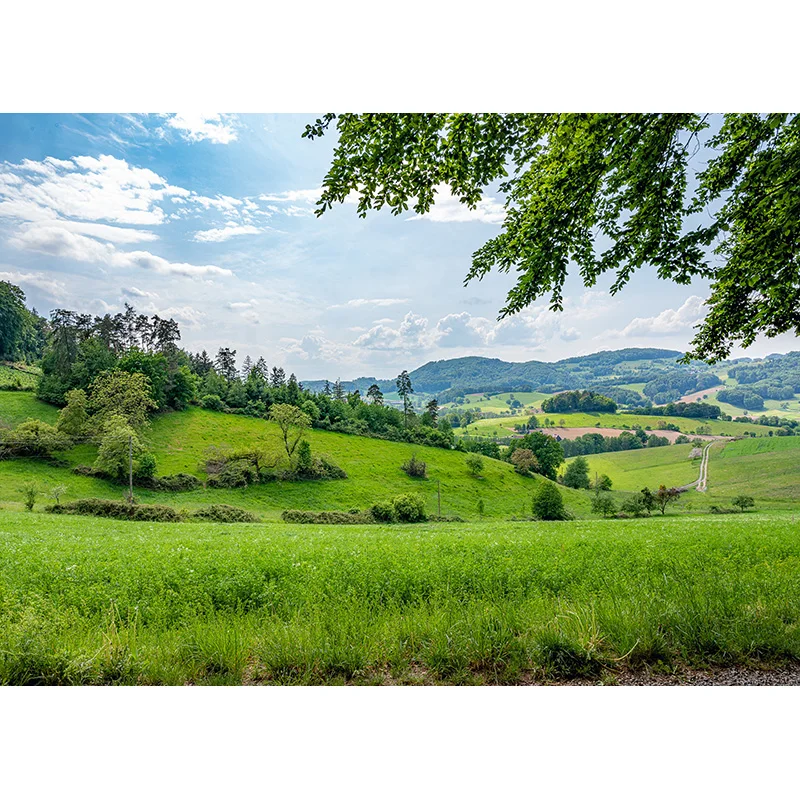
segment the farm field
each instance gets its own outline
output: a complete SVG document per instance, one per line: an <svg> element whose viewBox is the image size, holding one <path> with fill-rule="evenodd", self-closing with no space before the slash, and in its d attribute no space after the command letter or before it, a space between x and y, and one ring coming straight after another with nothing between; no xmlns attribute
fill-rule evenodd
<svg viewBox="0 0 800 800"><path fill-rule="evenodd" d="M677 487L686 485L698 479L700 460L690 460L689 456L693 445L675 445L671 446L597 454L584 456L590 465L590 478L594 479L595 473L608 475L613 480L613 489L627 491L639 491L645 486L655 490L660 484ZM574 459L567 459L567 464ZM693 500L697 493L692 493Z"/></svg>
<svg viewBox="0 0 800 800"><path fill-rule="evenodd" d="M314 453L327 455L349 474L346 480L266 483L239 489L208 489L172 493L136 489L136 496L143 502L154 502L192 509L212 503L226 503L246 508L276 520L284 509L342 510L363 509L401 493L419 493L425 498L428 514L437 514L439 485L441 489L442 514L476 518L478 500L484 500L484 516L505 518L529 513L533 491L543 479L519 476L510 464L487 458L481 478L472 477L465 464L466 453L316 430L310 430L307 436ZM277 452L281 447L277 425L259 419L192 408L184 412L161 415L153 420L148 436L154 450L159 475L186 472L204 478L200 467L207 446L224 444L241 448L264 442ZM0 460L0 503L10 503L20 509L22 498L18 490L29 479L47 490L56 485L67 486L65 501L85 497L120 499L124 488L106 481L73 474L68 467L59 467L40 459ZM564 490L566 507L577 516L588 516L591 499L583 492ZM92 463L97 451L86 444L62 454L69 466ZM409 478L399 467L414 454L428 463L428 479ZM43 409L54 413L54 409L29 398L23 418ZM5 416L5 405L0 405L0 420Z"/></svg>
<svg viewBox="0 0 800 800"><path fill-rule="evenodd" d="M771 501L795 502L800 501L800 437L770 437L761 439L745 439L727 443L723 446L716 444L711 447L708 484L710 496L732 497L741 493Z"/></svg>
<svg viewBox="0 0 800 800"><path fill-rule="evenodd" d="M581 522L353 527L138 523L0 512L0 682L13 684L360 683L507 683L575 678L612 681L616 671L648 665L665 670L676 665L777 664L800 657L800 540L789 515L704 516L689 528L680 517Z"/></svg>
<svg viewBox="0 0 800 800"><path fill-rule="evenodd" d="M457 404L451 403L442 405L443 409L462 408L479 408L483 411L489 411L498 413L510 410L510 405L505 401L517 399L526 409L539 408L542 401L553 395L539 392L514 392L494 394L487 399L484 394L476 393L464 396L470 400L469 404Z"/></svg>
<svg viewBox="0 0 800 800"><path fill-rule="evenodd" d="M700 425L709 425L712 435L738 436L751 432L761 435L767 435L768 428L757 424L726 422L718 420L698 420L682 417L647 415L588 413L570 413L556 414L538 414L539 425L543 425L546 417L557 423L558 427L575 428L595 428L602 434L604 428L632 428L636 425L649 426L656 434L659 422L676 424L680 431L689 435ZM493 419L479 420L471 424L467 429L470 435L492 436L496 433L498 437L511 435L514 425L527 421L528 416L522 415L505 419ZM456 429L457 434L461 434L463 429ZM560 420L564 420L563 427Z"/></svg>

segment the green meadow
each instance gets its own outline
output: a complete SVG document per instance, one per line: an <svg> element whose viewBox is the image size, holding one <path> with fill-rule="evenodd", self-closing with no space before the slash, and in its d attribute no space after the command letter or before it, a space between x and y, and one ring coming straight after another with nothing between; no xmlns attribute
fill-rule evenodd
<svg viewBox="0 0 800 800"><path fill-rule="evenodd" d="M475 523L463 525L321 526L140 523L0 511L0 682L9 684L448 683L511 683L579 678L612 683L619 670L724 664L770 665L800 658L800 540L790 516L753 513L734 517L699 516L690 526L681 517L559 523Z"/></svg>

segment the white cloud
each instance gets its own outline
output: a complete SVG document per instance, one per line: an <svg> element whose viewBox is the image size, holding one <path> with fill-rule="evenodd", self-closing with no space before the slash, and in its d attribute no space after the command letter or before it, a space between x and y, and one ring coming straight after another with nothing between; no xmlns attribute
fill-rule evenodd
<svg viewBox="0 0 800 800"><path fill-rule="evenodd" d="M138 298L158 298L159 296L157 293L140 289L132 285L130 288L122 288L121 292L123 296Z"/></svg>
<svg viewBox="0 0 800 800"><path fill-rule="evenodd" d="M656 316L644 318L634 318L624 329L609 331L596 338L622 338L664 336L687 333L704 318L705 314L704 306L705 302L703 298L693 295L686 300L679 309L666 309Z"/></svg>
<svg viewBox="0 0 800 800"><path fill-rule="evenodd" d="M250 309L259 304L255 300L251 300L244 302L233 302L226 304L226 308L233 310L239 310Z"/></svg>
<svg viewBox="0 0 800 800"><path fill-rule="evenodd" d="M428 348L433 342L435 337L429 332L427 319L409 311L397 328L391 328L386 325L376 325L353 342L353 346L376 350L401 350L410 352Z"/></svg>
<svg viewBox="0 0 800 800"><path fill-rule="evenodd" d="M438 345L446 347L483 347L486 343L486 336L492 324L487 318L473 317L467 312L456 314L450 314L440 319L435 328L435 338Z"/></svg>
<svg viewBox="0 0 800 800"><path fill-rule="evenodd" d="M167 126L180 132L181 136L188 141L195 142L206 140L216 144L229 144L237 139L235 124L235 115L207 114L195 113L193 114L171 114L166 121Z"/></svg>
<svg viewBox="0 0 800 800"><path fill-rule="evenodd" d="M150 270L165 275L171 274L188 277L229 276L233 275L231 270L212 265L194 265L180 262L175 263L146 251L135 251L125 252L117 250L113 245L99 242L91 238L73 233L60 228L44 227L34 227L23 231L18 235L11 238L10 243L17 247L42 253L54 257L90 263L99 263L120 268L134 268Z"/></svg>
<svg viewBox="0 0 800 800"><path fill-rule="evenodd" d="M471 209L466 205L461 203L457 197L453 196L448 185L439 185L433 206L426 214L410 216L408 220L427 220L433 222L471 222L475 221L491 224L501 224L505 218L504 205L490 196L479 201L475 209Z"/></svg>
<svg viewBox="0 0 800 800"><path fill-rule="evenodd" d="M322 195L323 190L321 187L315 189L293 190L270 194L261 194L258 199L265 202L278 203L288 202L293 203L303 202L312 205L316 203ZM278 207L272 207L274 211L278 211Z"/></svg>
<svg viewBox="0 0 800 800"><path fill-rule="evenodd" d="M166 308L158 314L164 318L172 318L191 327L199 327L206 318L205 313L186 304L185 306Z"/></svg>
<svg viewBox="0 0 800 800"><path fill-rule="evenodd" d="M360 298L356 299L352 299L344 303L332 305L328 306L328 310L337 309L350 309L368 306L384 307L394 305L404 304L409 302L409 298L379 298L369 299Z"/></svg>
<svg viewBox="0 0 800 800"><path fill-rule="evenodd" d="M174 186L150 169L133 167L124 160L110 155L96 157L76 156L69 162L52 159L36 162L26 161L19 165L4 163L0 168L0 214L31 222L62 218L95 222L100 220L127 225L160 225L167 217L158 204L166 199L189 195L187 190ZM108 239L108 229L96 229L94 234Z"/></svg>
<svg viewBox="0 0 800 800"><path fill-rule="evenodd" d="M236 236L261 234L263 230L251 225L237 225L232 222L223 227L205 230L196 232L193 237L194 241L205 242L222 242Z"/></svg>

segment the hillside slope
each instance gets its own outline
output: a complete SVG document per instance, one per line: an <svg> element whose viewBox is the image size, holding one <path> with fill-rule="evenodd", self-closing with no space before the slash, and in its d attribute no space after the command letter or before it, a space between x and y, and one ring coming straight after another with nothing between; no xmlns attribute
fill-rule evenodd
<svg viewBox="0 0 800 800"><path fill-rule="evenodd" d="M267 483L242 489L214 489L172 493L137 490L136 494L143 502L158 502L191 508L217 501L249 508L274 518L287 508L346 510L365 507L400 493L417 492L425 497L428 513L437 513L440 487L442 513L476 519L478 499L483 499L485 517L503 518L530 513L532 493L542 478L521 477L509 464L486 458L483 476L475 479L466 469L465 453L313 430L307 435L314 453L328 456L349 474L346 480ZM189 473L204 477L201 465L207 447L227 445L240 448L262 443L277 450L281 447L277 425L259 419L192 408L184 412L161 415L154 420L148 435L156 456L159 474ZM27 480L36 480L44 489L60 483L67 487L66 499L89 496L119 498L124 488L100 480L72 474L67 467L58 467L42 460L24 459L0 462L0 502L20 503L19 487ZM578 516L589 515L590 494L562 488L568 509ZM410 479L399 467L414 453L428 464L428 479ZM93 462L95 448L83 445L63 455L70 465ZM0 420L4 409L0 404Z"/></svg>

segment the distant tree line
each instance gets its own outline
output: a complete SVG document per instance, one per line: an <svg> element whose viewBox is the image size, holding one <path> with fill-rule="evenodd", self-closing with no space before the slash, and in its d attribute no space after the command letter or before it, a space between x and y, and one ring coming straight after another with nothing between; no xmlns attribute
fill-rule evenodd
<svg viewBox="0 0 800 800"><path fill-rule="evenodd" d="M623 413L638 415L644 414L654 416L674 416L701 419L718 419L721 415L720 407L712 404L697 402L688 403L678 402L656 407L643 407L626 409Z"/></svg>
<svg viewBox="0 0 800 800"><path fill-rule="evenodd" d="M589 390L578 390L565 392L545 399L541 406L543 413L593 412L615 413L618 405L610 398Z"/></svg>

